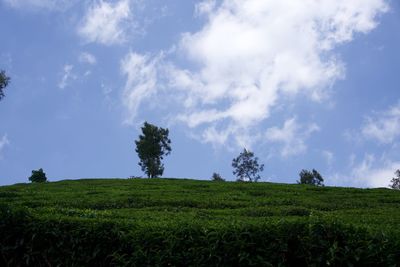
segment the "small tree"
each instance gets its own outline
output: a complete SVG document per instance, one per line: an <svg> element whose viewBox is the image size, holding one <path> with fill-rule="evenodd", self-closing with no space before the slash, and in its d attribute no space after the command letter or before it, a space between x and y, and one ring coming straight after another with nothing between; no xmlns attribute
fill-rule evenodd
<svg viewBox="0 0 400 267"><path fill-rule="evenodd" d="M139 164L143 172L150 178L158 177L162 175L164 170L164 166L161 161L165 155L169 155L171 151L171 141L168 137L170 131L167 129L160 128L154 125L145 122L142 128L142 135L139 135L139 139L135 141L136 147L135 151L137 152L140 160Z"/></svg>
<svg viewBox="0 0 400 267"><path fill-rule="evenodd" d="M45 182L47 181L46 174L44 173L42 168L38 169L40 170L32 170L32 174L29 178L29 182L30 181L33 183L40 183Z"/></svg>
<svg viewBox="0 0 400 267"><path fill-rule="evenodd" d="M233 174L236 175L238 181L242 181L257 182L260 178L259 172L262 172L264 169L264 164L259 165L258 161L258 157L254 157L254 153L244 148L243 152L240 153L238 157L233 159L232 163L232 167L234 168Z"/></svg>
<svg viewBox="0 0 400 267"><path fill-rule="evenodd" d="M395 177L391 179L391 184L389 186L390 188L399 190L400 188L400 171L399 169L395 171L395 175L396 175Z"/></svg>
<svg viewBox="0 0 400 267"><path fill-rule="evenodd" d="M220 174L214 172L211 178L212 181L224 181L226 180L222 178Z"/></svg>
<svg viewBox="0 0 400 267"><path fill-rule="evenodd" d="M324 180L320 173L314 169L311 171L310 171L303 169L299 174L300 178L301 179L296 182L299 184L307 184L312 185L323 186L323 182Z"/></svg>
<svg viewBox="0 0 400 267"><path fill-rule="evenodd" d="M6 75L4 70L0 71L0 101L5 95L3 89L9 84L10 80L10 78Z"/></svg>

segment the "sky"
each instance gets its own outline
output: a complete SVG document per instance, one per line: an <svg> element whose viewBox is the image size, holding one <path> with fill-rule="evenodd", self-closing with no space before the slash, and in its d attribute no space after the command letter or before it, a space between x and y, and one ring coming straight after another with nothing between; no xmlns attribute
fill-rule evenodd
<svg viewBox="0 0 400 267"><path fill-rule="evenodd" d="M187 178L208 180L215 171L227 180L233 181L231 162L244 148L251 150L265 166L261 182L295 183L301 170L314 168L322 174L326 185L353 187L386 187L400 165L400 50L400 3L396 0L202 0L0 0L0 70L5 70L11 81L0 104L0 185L27 182L32 170L43 168L51 182L64 179L145 176L139 166L134 144L144 121L169 129L173 152L164 160L165 170L163 177Z"/></svg>

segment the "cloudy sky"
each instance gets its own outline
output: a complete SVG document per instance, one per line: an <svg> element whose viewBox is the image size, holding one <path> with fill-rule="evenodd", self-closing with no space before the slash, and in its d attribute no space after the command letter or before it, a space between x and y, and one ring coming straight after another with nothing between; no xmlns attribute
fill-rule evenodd
<svg viewBox="0 0 400 267"><path fill-rule="evenodd" d="M134 149L134 142L144 121L169 128L172 141L172 153L165 161L165 177L208 179L216 171L228 180L234 180L230 161L245 147L253 150L265 167L262 181L295 183L301 169L318 169L329 185L367 187L387 186L395 170L400 167L400 9L398 0L204 0L83 0L0 0L0 69L4 69L12 79L0 106L0 184L25 182L33 169L43 168L50 180L98 177L124 177L142 175Z"/></svg>

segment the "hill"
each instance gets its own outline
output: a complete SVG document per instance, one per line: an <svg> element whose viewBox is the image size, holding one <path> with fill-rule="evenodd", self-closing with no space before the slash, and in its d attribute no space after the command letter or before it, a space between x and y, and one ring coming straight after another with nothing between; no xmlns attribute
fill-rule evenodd
<svg viewBox="0 0 400 267"><path fill-rule="evenodd" d="M118 265L146 266L167 265L177 266L200 265L206 266L223 265L227 266L274 265L298 266L305 265L348 265L379 266L396 265L400 260L400 192L387 189L364 189L261 183L220 182L174 179L85 179L36 184L22 184L0 187L0 234L3 238L0 245L3 264L16 265L95 265L99 266Z"/></svg>

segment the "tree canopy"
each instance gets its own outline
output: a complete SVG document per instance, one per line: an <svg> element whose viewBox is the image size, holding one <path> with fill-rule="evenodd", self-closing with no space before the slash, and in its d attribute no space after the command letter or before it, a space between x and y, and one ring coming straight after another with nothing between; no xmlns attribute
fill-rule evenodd
<svg viewBox="0 0 400 267"><path fill-rule="evenodd" d="M5 96L4 91L5 87L7 87L10 81L10 77L7 76L4 70L1 70L0 73L0 100Z"/></svg>
<svg viewBox="0 0 400 267"><path fill-rule="evenodd" d="M211 178L212 181L215 181L220 182L225 181L224 177L223 179L221 175L215 172L214 172Z"/></svg>
<svg viewBox="0 0 400 267"><path fill-rule="evenodd" d="M238 181L242 181L257 182L260 178L259 172L262 172L264 169L264 164L259 164L258 162L258 158L254 156L254 153L244 148L244 150L240 153L238 157L234 158L232 161L232 166L234 169L233 174L237 176L238 180Z"/></svg>
<svg viewBox="0 0 400 267"><path fill-rule="evenodd" d="M29 182L30 181L34 183L37 183L46 182L47 180L46 174L44 172L42 168L38 169L40 170L32 170L32 174L29 178Z"/></svg>
<svg viewBox="0 0 400 267"><path fill-rule="evenodd" d="M162 176L164 170L164 166L162 163L163 157L170 154L171 150L171 141L168 136L170 131L167 129L161 128L146 122L141 129L142 133L135 142L136 146L136 151L140 160L139 163L143 172L150 178Z"/></svg>
<svg viewBox="0 0 400 267"><path fill-rule="evenodd" d="M297 183L302 184L307 184L312 185L323 186L323 182L324 180L320 173L314 169L311 171L310 171L303 169L299 174L300 178L301 179L297 181Z"/></svg>
<svg viewBox="0 0 400 267"><path fill-rule="evenodd" d="M395 177L391 179L391 184L389 186L390 188L399 190L400 188L400 171L399 169L395 171Z"/></svg>

